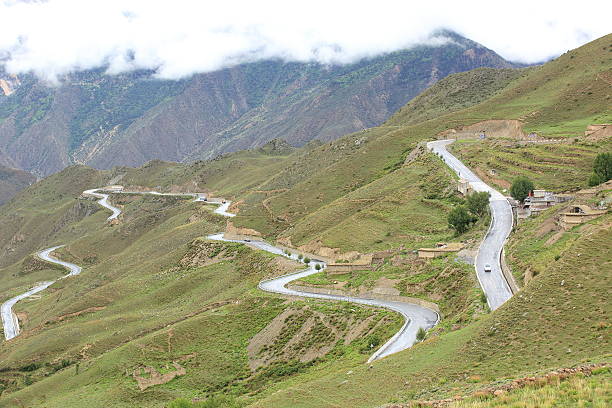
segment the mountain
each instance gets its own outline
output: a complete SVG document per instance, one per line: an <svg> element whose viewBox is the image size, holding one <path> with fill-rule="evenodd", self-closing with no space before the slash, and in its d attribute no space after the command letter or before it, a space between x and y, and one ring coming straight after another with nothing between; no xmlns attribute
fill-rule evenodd
<svg viewBox="0 0 612 408"><path fill-rule="evenodd" d="M73 165L29 187L0 209L0 292L3 301L26 291L38 282L56 279L64 273L33 256L41 248L67 244L56 252L58 258L84 266L82 272L14 305L23 332L0 348L0 405L57 407L160 407L234 406L267 407L359 407L441 405L446 398L477 397L472 406L505 406L516 401L516 393L547 392L533 403L541 407L580 399L572 390L556 398L574 380L586 382L577 391L594 406L606 406L609 396L611 347L608 291L612 244L611 212L566 230L558 224L562 213L577 205L609 205L612 198L609 184L587 189L595 155L612 150L612 139L584 134L590 124L612 122L607 104L612 70L612 34L539 66L515 70L480 69L446 77L412 100L381 125L325 142L312 141L296 149L277 139L258 147L187 164L154 160L139 168L117 167L107 171ZM386 250L394 254L371 269L331 275L323 271L299 282L324 291L341 289L345 293L394 293L438 304L441 319L419 345L368 364L373 347L384 343L402 326L395 313L353 304L281 296L260 291L257 282L304 266L241 244L214 242L206 237L229 227L227 219L212 212L212 206L186 198L155 195L112 195L111 202L124 211L118 223L105 223L109 213L80 192L119 179L123 186L167 192L202 191L233 200L231 226L257 230L269 241L337 260ZM424 142L451 136L459 138L449 149L485 180L501 190L518 175L526 175L539 187L575 197L515 226L503 251L520 290L501 307L490 312L471 263L490 222L486 214L461 235L450 228L446 219L452 209L467 202L457 191L457 178L441 159L424 148ZM417 249L441 242L463 242L464 252L433 259L417 258ZM569 372L593 365L608 365L593 371L594 377L567 377ZM485 129L488 138L474 137Z"/></svg>
<svg viewBox="0 0 612 408"><path fill-rule="evenodd" d="M0 165L0 205L1 205L8 201L20 191L36 181L36 177L29 173L21 170L14 169Z"/></svg>
<svg viewBox="0 0 612 408"><path fill-rule="evenodd" d="M506 68L515 66L492 51L453 32L439 31L434 39L439 45L423 45L346 65L329 66L313 63L297 63L272 60L244 64L178 81L155 80L150 72L144 70L110 77L99 70L76 73L66 76L59 87L50 87L31 77L15 78L0 74L11 87L9 97L0 93L0 162L11 160L11 165L42 176L56 172L71 164L80 163L99 168L110 168L117 165L137 166L153 159L179 161L212 158L222 153L260 146L273 139L280 138L297 147L315 139L329 141L348 133L379 125L404 104L423 90L448 75L481 67Z"/></svg>

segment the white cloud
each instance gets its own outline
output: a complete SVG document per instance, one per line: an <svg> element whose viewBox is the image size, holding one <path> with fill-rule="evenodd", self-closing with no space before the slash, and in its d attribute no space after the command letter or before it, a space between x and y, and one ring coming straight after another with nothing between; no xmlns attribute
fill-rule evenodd
<svg viewBox="0 0 612 408"><path fill-rule="evenodd" d="M30 71L50 80L71 71L108 65L110 72L115 73L138 68L155 68L163 78L178 78L196 72L205 72L244 61L275 57L288 60L345 63L423 42L433 30L444 27L454 30L496 51L507 59L529 63L541 61L609 33L612 3L605 1L564 2L560 1L517 1L504 3L503 7L494 1L431 1L427 2L378 0L362 1L311 0L307 2L264 0L237 0L217 2L200 0L62 0L34 1L0 0L0 57L5 56L5 68L15 74Z"/></svg>

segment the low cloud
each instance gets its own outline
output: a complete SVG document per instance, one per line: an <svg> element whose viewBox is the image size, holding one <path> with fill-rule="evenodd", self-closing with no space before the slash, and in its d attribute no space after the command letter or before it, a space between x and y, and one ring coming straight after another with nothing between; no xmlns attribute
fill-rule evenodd
<svg viewBox="0 0 612 408"><path fill-rule="evenodd" d="M192 0L156 1L144 0L71 0L27 1L5 0L0 2L0 59L10 73L32 72L52 82L67 72L105 66L111 74L142 68L155 69L161 78L179 78L198 72L206 72L243 62L271 58L280 58L290 61L312 61L335 64L345 63L426 42L434 30L442 28L451 29L492 49L510 60L529 63L543 61L608 33L611 9L610 2L596 1L567 5L563 2L516 1L503 7L492 1L434 1L417 3L406 1L322 1L296 2L271 0L215 2Z"/></svg>

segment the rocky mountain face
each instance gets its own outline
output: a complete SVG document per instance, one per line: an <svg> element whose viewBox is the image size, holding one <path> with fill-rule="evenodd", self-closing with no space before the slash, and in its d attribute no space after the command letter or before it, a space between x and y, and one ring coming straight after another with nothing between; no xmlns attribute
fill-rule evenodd
<svg viewBox="0 0 612 408"><path fill-rule="evenodd" d="M378 125L423 90L447 75L480 67L508 68L515 66L487 48L451 32L441 32L436 35L444 40L442 46L423 45L346 65L338 66L270 60L245 64L176 81L154 79L153 72L142 71L110 76L100 70L75 73L64 78L60 86L51 87L30 76L22 76L18 80L0 72L6 83L11 79L11 94L0 93L0 163L26 170L41 176L56 172L71 164L80 163L100 168L109 168L116 165L138 166L152 159L179 161L211 158L222 153L260 146L278 137L297 147L315 139L328 141L349 133Z"/></svg>
<svg viewBox="0 0 612 408"><path fill-rule="evenodd" d="M0 205L1 205L8 201L16 194L36 181L36 177L27 172L10 168L0 165Z"/></svg>

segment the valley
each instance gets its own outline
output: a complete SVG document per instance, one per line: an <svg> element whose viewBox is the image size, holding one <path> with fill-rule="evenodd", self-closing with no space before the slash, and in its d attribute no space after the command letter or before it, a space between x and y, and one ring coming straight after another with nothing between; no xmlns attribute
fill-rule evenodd
<svg viewBox="0 0 612 408"><path fill-rule="evenodd" d="M178 155L162 157L153 151L140 155L149 135L166 133L154 121L173 122L169 106L182 100L198 80L214 85L215 75L230 75L238 87L252 64L174 84L175 95L146 111L147 128L139 117L122 124L85 163L105 163L98 169L66 162L36 168L37 174L54 173L26 187L0 207L0 285L4 341L0 347L0 406L51 407L378 407L455 406L494 407L530 401L531 405L604 406L610 398L610 272L612 268L611 181L594 178L597 161L612 150L612 138L606 133L612 117L609 106L612 37L607 35L539 66L480 68L437 78L408 99L397 95L379 119L353 127L338 119L355 117L321 101L322 115L339 128L299 133L299 123L320 123L308 108L304 117L293 116L314 98L274 111L248 111L219 134L239 135L210 150L195 143L177 150L162 142L158 148ZM329 79L341 90L328 98L351 99L350 92L390 74L385 68L407 57L401 53L390 60L362 62ZM133 78L103 79L91 72L91 81L117 81L115 89L139 89ZM521 201L512 197L519 175L533 183ZM298 73L300 86L323 74L313 65ZM258 90L266 108L289 101ZM127 129L139 127L142 144L125 144ZM26 77L10 96L31 97ZM536 193L556 199L536 209ZM454 224L452 215L463 211L465 224ZM7 116L0 126L13 126L18 116ZM491 194L482 204L471 200L482 192ZM283 125L267 116L293 117ZM250 117L267 118L255 126L246 122ZM212 99L201 109L226 105ZM525 203L532 203L533 212L525 216ZM267 78L278 85L281 75ZM264 78L265 69L250 74ZM293 96L308 94L303 86ZM36 123L21 133L28 137ZM66 266L74 277L64 279Z"/></svg>

